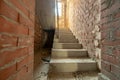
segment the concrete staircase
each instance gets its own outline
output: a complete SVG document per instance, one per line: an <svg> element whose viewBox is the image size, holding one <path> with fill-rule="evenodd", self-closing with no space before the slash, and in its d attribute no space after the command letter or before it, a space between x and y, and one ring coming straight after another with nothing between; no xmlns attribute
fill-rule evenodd
<svg viewBox="0 0 120 80"><path fill-rule="evenodd" d="M61 30L59 33L59 40L58 38L54 38L54 41L53 46L51 59L50 64L50 68L48 78L48 80L77 80L75 77L76 76L79 74L76 75L74 74L77 72L82 72L80 73L81 75L85 73L88 75L84 76L85 77L91 78L93 79L82 79L83 78L82 76L81 79L78 79L79 80L97 80L97 76L98 70L97 63L88 56L88 51L85 49L83 49L82 45L78 43L78 40L76 39L75 38L70 30L66 29L65 30ZM90 75L93 74L95 75Z"/></svg>

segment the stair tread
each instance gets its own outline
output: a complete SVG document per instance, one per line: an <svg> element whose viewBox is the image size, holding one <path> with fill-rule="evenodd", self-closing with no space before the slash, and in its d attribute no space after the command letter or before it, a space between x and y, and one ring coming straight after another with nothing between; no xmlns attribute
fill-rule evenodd
<svg viewBox="0 0 120 80"><path fill-rule="evenodd" d="M80 45L82 44L76 43L53 43L56 44L69 44L67 45L71 44Z"/></svg>
<svg viewBox="0 0 120 80"><path fill-rule="evenodd" d="M53 49L82 49L82 47L83 49L82 44L79 44L69 43L54 43L53 45Z"/></svg>
<svg viewBox="0 0 120 80"><path fill-rule="evenodd" d="M52 51L88 51L85 49L52 49Z"/></svg>
<svg viewBox="0 0 120 80"><path fill-rule="evenodd" d="M97 63L95 61L89 58L59 58L55 59L56 58L52 59L51 59L50 63Z"/></svg>

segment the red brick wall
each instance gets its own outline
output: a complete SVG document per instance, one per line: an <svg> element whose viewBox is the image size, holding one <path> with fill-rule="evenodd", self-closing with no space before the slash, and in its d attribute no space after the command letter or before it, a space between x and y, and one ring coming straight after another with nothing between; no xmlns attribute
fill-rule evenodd
<svg viewBox="0 0 120 80"><path fill-rule="evenodd" d="M108 80L120 80L120 0L101 0L101 5L102 3L101 9L102 13L101 14L101 24L102 40L102 47L101 45L102 51L102 71L101 69L102 74L100 74L100 76L99 80L106 80L105 78L109 78Z"/></svg>
<svg viewBox="0 0 120 80"><path fill-rule="evenodd" d="M33 74L33 60L34 50L33 52L34 46L34 20L35 0L0 0L0 80L32 80Z"/></svg>

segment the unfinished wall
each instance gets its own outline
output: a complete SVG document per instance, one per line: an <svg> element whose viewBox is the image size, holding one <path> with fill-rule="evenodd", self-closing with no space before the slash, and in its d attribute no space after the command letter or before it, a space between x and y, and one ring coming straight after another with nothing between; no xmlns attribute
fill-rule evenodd
<svg viewBox="0 0 120 80"><path fill-rule="evenodd" d="M100 27L102 34L102 47L101 45L102 51L102 71L101 69L102 74L100 74L100 76L99 80L120 80L120 0L101 0L102 9L100 10L102 11L101 18L101 29Z"/></svg>
<svg viewBox="0 0 120 80"><path fill-rule="evenodd" d="M36 7L37 7L36 10L37 11L36 14L39 19L39 22L43 29L53 29L55 26L55 0L36 0L36 4L37 2Z"/></svg>
<svg viewBox="0 0 120 80"><path fill-rule="evenodd" d="M68 23L69 23L68 25L73 33L79 41L79 42L83 44L84 48L86 48L88 50L89 54L89 56L93 58L97 58L97 60L100 60L101 57L100 56L101 52L99 42L100 44L101 35L99 27L100 17L100 0L68 0L68 11L69 9L68 13L69 15L67 19L69 20ZM99 63L101 62L99 61L98 61ZM100 68L100 63L99 66Z"/></svg>
<svg viewBox="0 0 120 80"><path fill-rule="evenodd" d="M41 25L40 24L37 16L36 15L35 22L35 27L34 40L34 50L37 51L41 49L42 49L45 44L47 40L47 33L44 32ZM37 7L36 6L36 8L37 8Z"/></svg>
<svg viewBox="0 0 120 80"><path fill-rule="evenodd" d="M0 0L0 80L33 80L33 60L34 50L33 52L34 46L34 15L35 1L33 0Z"/></svg>

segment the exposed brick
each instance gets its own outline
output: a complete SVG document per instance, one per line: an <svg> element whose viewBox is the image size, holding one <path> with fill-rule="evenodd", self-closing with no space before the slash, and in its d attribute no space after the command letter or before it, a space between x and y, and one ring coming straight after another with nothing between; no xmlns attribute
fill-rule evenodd
<svg viewBox="0 0 120 80"><path fill-rule="evenodd" d="M18 71L16 75L17 75L14 80L28 80L25 78L32 77L29 75L28 77L28 71L27 73L28 69L28 68L29 67L25 66L23 68Z"/></svg>
<svg viewBox="0 0 120 80"><path fill-rule="evenodd" d="M14 36L10 36L1 34L0 37L1 35L0 40L0 50L4 48L13 47L17 46L17 37Z"/></svg>
<svg viewBox="0 0 120 80"><path fill-rule="evenodd" d="M118 79L119 80L120 78L120 67L117 67L112 65L111 70L111 74L112 72L114 76L115 75Z"/></svg>
<svg viewBox="0 0 120 80"><path fill-rule="evenodd" d="M18 46L31 46L32 45L34 41L33 38L29 37L19 37L18 40Z"/></svg>
<svg viewBox="0 0 120 80"><path fill-rule="evenodd" d="M103 69L100 71L111 80L119 80L116 76L111 73L106 71Z"/></svg>
<svg viewBox="0 0 120 80"><path fill-rule="evenodd" d="M35 21L34 23L35 5L35 0L24 0L24 2L21 0L0 0L0 80L33 80L33 71L34 49L34 27ZM27 3L23 3L27 1Z"/></svg>
<svg viewBox="0 0 120 80"><path fill-rule="evenodd" d="M22 0L22 1L30 11L34 12L35 5L35 1L34 0L28 1L30 0Z"/></svg>
<svg viewBox="0 0 120 80"><path fill-rule="evenodd" d="M28 10L20 4L19 0L9 0L12 4L16 6L16 8L20 9L28 18Z"/></svg>
<svg viewBox="0 0 120 80"><path fill-rule="evenodd" d="M22 15L19 15L19 23L24 25L24 26L31 27L32 29L34 28L34 25L33 22L29 19L24 18ZM33 27L33 28L32 28Z"/></svg>
<svg viewBox="0 0 120 80"><path fill-rule="evenodd" d="M3 27L0 27L0 32L4 32L9 33L22 35L25 34L23 35L28 35L28 28L25 27L20 25L21 24L16 24L9 21L1 17L0 18L0 25Z"/></svg>
<svg viewBox="0 0 120 80"><path fill-rule="evenodd" d="M0 71L0 80L7 80L8 77L16 73L16 64L13 65L5 69L1 70Z"/></svg>
<svg viewBox="0 0 120 80"><path fill-rule="evenodd" d="M101 66L102 64L102 68L109 72L111 71L111 65L109 63L102 61Z"/></svg>
<svg viewBox="0 0 120 80"><path fill-rule="evenodd" d="M98 30L100 28L96 29L96 25L97 26L100 26L96 23L100 23L100 21L98 15L100 15L99 11L100 7L99 4L100 4L98 0L93 0L89 1L89 0L87 1L83 0L79 1L81 0L73 0L75 1L71 0L73 1L69 1L68 9L69 7L68 15L69 13L68 18L69 19L68 22L69 26L67 27L70 27L71 31L75 34L75 36L83 46L84 47L88 50L90 57L94 57L94 58L98 56L94 56L98 54L96 52L95 54L95 49L100 47L98 47L98 45L96 46L95 42L94 44L95 41L94 41L97 35L96 34L100 31ZM99 42L97 39L96 42L97 40L99 45ZM70 13L72 14L69 14Z"/></svg>
<svg viewBox="0 0 120 80"><path fill-rule="evenodd" d="M30 53L28 53L28 48L19 48L21 49L12 50L14 51L9 50L5 51L2 53L0 53L0 58L1 56L0 63L0 67L1 67L6 64L16 59L26 55Z"/></svg>
<svg viewBox="0 0 120 80"><path fill-rule="evenodd" d="M20 70L22 67L27 66L31 63L33 63L33 57L35 56L32 55L28 55L28 56L24 58L24 59L19 62L17 62L17 70ZM32 65L31 64L31 66L32 66ZM32 68L31 67L31 69L32 69Z"/></svg>
<svg viewBox="0 0 120 80"><path fill-rule="evenodd" d="M119 48L120 42L119 34L120 32L120 19L119 21L120 15L119 17L120 9L120 1L118 0L102 0L102 8L105 8L105 5L110 6L108 7L103 11L101 13L102 20L101 21L102 26L101 29L102 35L102 39L103 39L101 48L102 50L102 59L103 63L107 63L106 67L105 64L102 64L102 67L103 65L101 72L102 70L102 74L103 74L109 78L111 79L109 80L118 80L120 79L119 75L120 71L119 72L120 66L120 58L119 60L120 53L119 55L120 51L120 46ZM108 68L109 68L108 65L111 65L111 69L109 71ZM105 3L108 2L107 4Z"/></svg>
<svg viewBox="0 0 120 80"><path fill-rule="evenodd" d="M13 9L9 6L2 0L0 2L0 15L3 15L8 17L16 21L18 21L18 12Z"/></svg>

